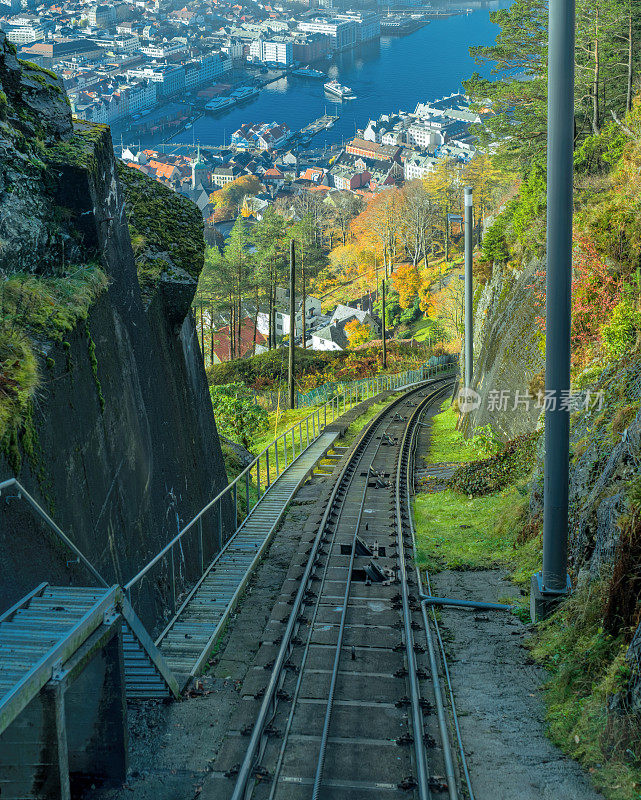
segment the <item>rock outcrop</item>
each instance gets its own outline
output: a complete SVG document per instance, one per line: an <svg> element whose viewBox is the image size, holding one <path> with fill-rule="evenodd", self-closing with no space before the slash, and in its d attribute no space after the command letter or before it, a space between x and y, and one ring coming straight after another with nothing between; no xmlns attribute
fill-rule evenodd
<svg viewBox="0 0 641 800"><path fill-rule="evenodd" d="M462 432L471 433L475 427L491 425L503 440L534 430L540 414L535 402L515 404L516 392L523 398L528 392L536 394L534 383L543 369L542 344L544 340L537 322L538 309L537 288L541 280L540 273L544 266L534 260L519 271L509 266L495 263L491 278L481 290L476 303L474 334L474 368L472 388L480 395L480 407L466 415L462 422ZM492 393L506 392L505 406L501 411L496 411Z"/></svg>
<svg viewBox="0 0 641 800"><path fill-rule="evenodd" d="M0 283L3 305L10 295L12 320L4 313L0 347L15 347L15 329L25 341L15 360L0 356L5 373L2 422L0 479L17 475L108 581L125 583L209 500L226 485L226 475L190 306L202 265L204 248L201 217L194 204L141 175L119 175L108 128L73 121L63 87L54 75L16 60L14 48L0 31ZM1 497L2 574L0 605L4 607L40 582L91 584L90 577L19 500ZM153 626L164 614L168 590L167 565L160 565L142 585L140 599L145 620ZM179 580L195 570L199 544L187 540L174 566ZM31 385L21 384L20 359L31 351L35 360ZM214 520L204 526L206 556L213 551Z"/></svg>

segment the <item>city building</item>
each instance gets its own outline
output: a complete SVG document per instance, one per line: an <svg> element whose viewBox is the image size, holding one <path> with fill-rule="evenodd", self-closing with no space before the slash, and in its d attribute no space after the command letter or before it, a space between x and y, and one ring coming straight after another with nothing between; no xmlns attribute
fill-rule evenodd
<svg viewBox="0 0 641 800"><path fill-rule="evenodd" d="M303 32L318 33L325 35L329 38L330 46L330 50L339 52L353 47L360 42L360 35L357 23L353 19L319 18L320 19L306 20L298 23L298 29Z"/></svg>
<svg viewBox="0 0 641 800"><path fill-rule="evenodd" d="M345 146L345 151L351 155L383 161L392 161L398 159L401 151L401 147L379 144L360 138L355 138Z"/></svg>
<svg viewBox="0 0 641 800"><path fill-rule="evenodd" d="M273 150L282 147L291 137L291 132L286 124L268 123L244 124L232 134L231 145L241 149L249 149L253 147L262 150Z"/></svg>
<svg viewBox="0 0 641 800"><path fill-rule="evenodd" d="M370 10L366 11L352 11L334 14L334 18L337 20L354 21L357 31L357 42L360 43L374 40L380 38L381 27L380 26L380 15L375 11Z"/></svg>
<svg viewBox="0 0 641 800"><path fill-rule="evenodd" d="M254 39L251 43L249 49L249 54L252 59L260 61L264 63L273 63L288 66L293 63L293 42L289 39L282 37L275 37L268 40L260 38Z"/></svg>

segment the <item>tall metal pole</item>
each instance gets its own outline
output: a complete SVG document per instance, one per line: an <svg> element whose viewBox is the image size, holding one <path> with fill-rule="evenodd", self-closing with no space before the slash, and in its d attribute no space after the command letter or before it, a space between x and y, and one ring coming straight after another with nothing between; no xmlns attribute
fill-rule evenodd
<svg viewBox="0 0 641 800"><path fill-rule="evenodd" d="M473 369L473 279L472 268L473 260L472 256L473 246L472 239L473 233L472 210L472 187L465 187L464 192L465 238L465 363L465 388L471 388Z"/></svg>
<svg viewBox="0 0 641 800"><path fill-rule="evenodd" d="M290 242L290 268L289 283L290 305L290 321L289 344L288 375L289 406L292 410L295 406L294 381L294 370L295 352L294 348L295 328L295 243L293 239Z"/></svg>
<svg viewBox="0 0 641 800"><path fill-rule="evenodd" d="M387 368L386 329L386 281L384 276L381 283L381 296L382 304L381 306L382 310L381 314L382 324L382 345L383 369Z"/></svg>
<svg viewBox="0 0 641 800"><path fill-rule="evenodd" d="M546 355L545 386L550 401L545 412L543 570L533 580L532 616L538 619L548 614L555 600L567 591L568 488L569 478L569 427L570 411L563 399L569 395L570 383L572 236L573 202L574 87L575 19L575 0L549 0L547 191Z"/></svg>

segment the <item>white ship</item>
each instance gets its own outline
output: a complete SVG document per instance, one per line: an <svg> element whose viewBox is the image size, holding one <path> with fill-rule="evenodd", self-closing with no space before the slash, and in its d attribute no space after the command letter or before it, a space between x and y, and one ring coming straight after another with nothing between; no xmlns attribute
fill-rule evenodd
<svg viewBox="0 0 641 800"><path fill-rule="evenodd" d="M354 94L352 89L339 83L337 80L332 80L324 84L325 91L342 99L355 99L356 95Z"/></svg>
<svg viewBox="0 0 641 800"><path fill-rule="evenodd" d="M231 97L224 97L222 98L217 98L212 100L206 104L205 109L212 113L216 113L229 108L236 104L237 100Z"/></svg>
<svg viewBox="0 0 641 800"><path fill-rule="evenodd" d="M259 89L255 87L247 86L242 86L237 89L231 93L231 97L235 99L235 101L239 103L253 98L259 95Z"/></svg>
<svg viewBox="0 0 641 800"><path fill-rule="evenodd" d="M290 74L301 77L316 78L326 78L327 74L319 70L314 69L308 66L308 67L293 69Z"/></svg>

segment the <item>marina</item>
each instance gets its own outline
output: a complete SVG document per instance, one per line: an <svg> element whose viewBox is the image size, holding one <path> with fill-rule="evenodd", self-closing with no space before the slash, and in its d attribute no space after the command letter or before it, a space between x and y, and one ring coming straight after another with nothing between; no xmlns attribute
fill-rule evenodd
<svg viewBox="0 0 641 800"><path fill-rule="evenodd" d="M134 134L144 145L157 146L166 141L168 151L174 143L186 144L199 143L203 146L229 144L232 133L244 123L278 119L300 135L299 144L305 146L303 130L326 113L337 118L333 125L314 130L312 148L323 149L353 137L356 129L365 126L370 118L397 112L399 108L413 110L417 103L461 90L462 81L476 70L485 76L490 70L475 64L469 53L467 42L488 44L495 40L497 29L489 20L489 11L504 6L503 2L494 1L470 13L431 15L431 23L406 36L384 34L379 41L367 43L351 51L336 54L328 65L317 66L328 74L325 82L335 80L352 88L357 97L347 102L325 91L322 80L302 77L282 70L263 73L257 69L236 78L237 85L250 83L252 77L261 90L259 94L246 104L234 104L216 113L206 113L194 121L195 114L204 110L203 105L192 109L192 128L185 131L184 124L173 128L168 125L153 136Z"/></svg>

